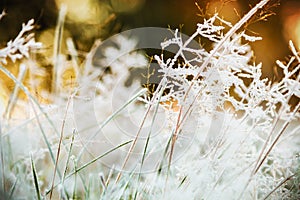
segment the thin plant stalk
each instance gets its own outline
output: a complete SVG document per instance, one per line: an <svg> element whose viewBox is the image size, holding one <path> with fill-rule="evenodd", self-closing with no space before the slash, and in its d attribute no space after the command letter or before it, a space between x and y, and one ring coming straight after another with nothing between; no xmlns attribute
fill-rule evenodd
<svg viewBox="0 0 300 200"><path fill-rule="evenodd" d="M49 142L47 137L45 133L41 123L39 117L35 108L34 105L33 105L32 106L33 110L36 118L37 120L38 125L40 129L44 140L46 144L52 161L54 165L56 165L55 157L54 156L53 152L51 148L50 142ZM55 166L55 171L57 171L59 178L63 177L62 176L60 170L56 167ZM29 102L32 104L33 104L32 102L32 101Z"/></svg>
<svg viewBox="0 0 300 200"><path fill-rule="evenodd" d="M141 178L142 170L146 156L147 152L150 139L151 133L152 133L152 129L154 125L158 110L159 106L159 103L157 103L157 106L156 104L155 109L153 117L151 121L150 129L148 133L145 145L143 152L143 155L142 156L140 169L138 175L137 181L139 182ZM138 189L137 188L134 196L134 199L138 198L137 197L138 191L137 191ZM159 97L158 102L160 102L161 96L160 94ZM163 91L162 89L161 91Z"/></svg>
<svg viewBox="0 0 300 200"><path fill-rule="evenodd" d="M253 177L258 171L272 150L279 139L283 134L285 130L290 123L287 119L276 137L270 146L267 151L263 156L263 154L266 148L269 141L269 139L265 142L264 146L256 162L254 169L251 174L245 186L240 195L240 199L241 198L244 192L250 183ZM293 117L300 108L300 103L299 103L293 112ZM274 131L277 121L273 126L268 138L271 138L270 137L270 136Z"/></svg>
<svg viewBox="0 0 300 200"><path fill-rule="evenodd" d="M122 172L126 166L127 163L133 150L135 147L140 134L145 122L148 115L152 106L150 105L149 105L142 119L142 121L140 125L137 133L130 147L123 163L120 171L117 176L116 180L116 184L120 179L122 174Z"/></svg>
<svg viewBox="0 0 300 200"><path fill-rule="evenodd" d="M10 190L8 199L11 200L15 191L19 178L17 176L16 180L15 180L13 185Z"/></svg>
<svg viewBox="0 0 300 200"><path fill-rule="evenodd" d="M106 180L105 182L104 176L102 173L99 177L101 186L103 187L103 191L107 189Z"/></svg>
<svg viewBox="0 0 300 200"><path fill-rule="evenodd" d="M73 176L74 174L79 172L89 166L97 161L102 158L113 152L118 149L131 143L133 141L131 140L128 141L123 143L115 147L100 155L86 163L76 169L77 170L67 175L64 180L66 180ZM52 189L52 190L56 187L57 187L59 183L57 183ZM49 190L45 193L48 194L50 193L50 190Z"/></svg>
<svg viewBox="0 0 300 200"><path fill-rule="evenodd" d="M74 128L72 135L70 147L68 153L66 164L65 169L63 173L62 180L61 179L62 185L64 185L64 182L65 178L68 168L71 155L73 147L75 137L75 133L76 131Z"/></svg>
<svg viewBox="0 0 300 200"><path fill-rule="evenodd" d="M79 158L81 157L83 153L90 141L95 138L108 123L124 109L131 103L147 91L146 87L138 92L118 109L108 117L107 117L105 121L100 124L98 129L97 129L93 135L88 138L88 142L86 143L85 144L81 151L78 155L78 159Z"/></svg>
<svg viewBox="0 0 300 200"><path fill-rule="evenodd" d="M290 176L281 181L277 186L264 197L263 200L267 200L275 191L288 181L294 178L295 176L295 174L294 174Z"/></svg>
<svg viewBox="0 0 300 200"><path fill-rule="evenodd" d="M78 160L74 159L74 183L73 190L72 199L76 199L76 194L77 180L77 161Z"/></svg>
<svg viewBox="0 0 300 200"><path fill-rule="evenodd" d="M65 112L64 115L61 128L61 132L59 140L57 152L55 164L54 172L51 186L50 199L51 200L52 196L52 193L55 179L56 173L57 169L56 171L58 165L60 153L62 141L63 139L64 130L66 119L68 113L69 107L71 101L71 97L72 97L71 95L68 99Z"/></svg>
<svg viewBox="0 0 300 200"><path fill-rule="evenodd" d="M284 132L289 124L290 124L290 121L285 121L284 125L283 126L274 140L267 151L262 160L258 163L257 167L254 172L255 173L257 173L260 168L265 160L272 150L277 142ZM300 103L298 103L297 107L294 109L293 116L299 111L300 107Z"/></svg>
<svg viewBox="0 0 300 200"><path fill-rule="evenodd" d="M43 138L45 142L49 152L50 156L51 159L54 165L55 165L55 158L52 150L51 147L50 143L42 126L42 124L35 108L34 105L32 105L33 111L35 115L37 122L38 125L41 132ZM31 104L33 103L30 100ZM60 172L59 174L61 175Z"/></svg>
<svg viewBox="0 0 300 200"><path fill-rule="evenodd" d="M8 104L4 113L4 118L8 119L10 118L16 103L18 99L19 87L16 83L14 87L14 88L10 96L10 98L8 102ZM22 64L20 66L18 75L17 79L20 83L21 82L24 80L25 74L27 70L27 69L26 65Z"/></svg>
<svg viewBox="0 0 300 200"><path fill-rule="evenodd" d="M284 131L287 127L289 125L290 121L293 118L290 118L290 120L286 120L284 124L276 137L265 154L264 156L263 154L268 144L274 131L274 130L278 123L281 115L283 111L283 109L281 109L281 110L273 124L272 128L264 145L258 158L255 166L251 174L243 191L240 196L241 197L243 193L246 189L250 183L253 177L258 171L269 154L274 147L277 142L284 132ZM300 59L296 50L292 42L290 40L290 46L291 50L296 57L299 62ZM292 117L299 111L300 107L300 103L298 103L298 104L295 108L292 113ZM293 94L289 94L289 96L287 97L287 101L288 103L292 96L292 95ZM300 75L298 75L296 81L297 82L299 82L300 80ZM293 92L294 91L296 86L294 85L292 88Z"/></svg>
<svg viewBox="0 0 300 200"><path fill-rule="evenodd" d="M154 125L157 113L158 113L159 103L163 93L164 89L162 89L158 95L158 102L155 106L155 109L153 117L151 121L150 129L148 133L145 145L143 152L143 154L141 162L140 172L141 172L145 159L147 152L148 145L150 140L151 132L152 134L152 129ZM140 176L140 173L139 174Z"/></svg>
<svg viewBox="0 0 300 200"><path fill-rule="evenodd" d="M63 34L64 23L67 10L66 4L65 6L63 3L60 9L55 32L54 44L53 55L53 64L52 79L52 91L54 95L57 94L58 90L58 81L57 83L58 77L58 73L60 62L61 47Z"/></svg>
<svg viewBox="0 0 300 200"><path fill-rule="evenodd" d="M241 28L243 24L244 24L260 9L267 4L270 0L262 0L254 7L240 20L233 26L217 44L211 52L208 57L203 63L200 67L199 70L198 74L192 79L197 80L201 74L201 73L206 67L210 61L213 57L227 40L239 29ZM185 100L194 84L194 82L192 82L187 91L185 94L184 99ZM189 44L190 40L188 40L180 49L178 53L176 55L180 52L182 51L183 47L187 46ZM190 111L191 113L191 109L189 108L187 112L187 113L184 114L184 116L187 116ZM176 127L175 131L178 132L181 130L177 128ZM180 110L184 109L181 106ZM174 133L174 135L177 135L177 133ZM190 39L193 38L192 36ZM179 118L181 116L180 114ZM186 117L182 118L185 119L185 118Z"/></svg>
<svg viewBox="0 0 300 200"><path fill-rule="evenodd" d="M126 180L126 182L121 190L122 191L118 194L121 195L116 199L122 199L122 197L123 197L127 187L129 186L129 184L133 177L134 173L134 168L130 174L130 175Z"/></svg>
<svg viewBox="0 0 300 200"><path fill-rule="evenodd" d="M103 189L104 188L100 195L100 199L102 199L106 193L106 190L109 184L114 171L115 171L115 169L114 165L113 165L110 170L105 182L103 183L102 182L102 179L101 182L102 183L103 185Z"/></svg>
<svg viewBox="0 0 300 200"><path fill-rule="evenodd" d="M170 156L169 154L168 168L170 168L172 160L173 155L175 150L175 143L177 139L179 133L180 127L180 121L182 117L182 109L179 110L181 111L179 111L176 123L176 126L174 131L172 135L171 143Z"/></svg>
<svg viewBox="0 0 300 200"><path fill-rule="evenodd" d="M133 142L130 147L123 163L120 171L117 176L115 183L117 183L121 177L122 173L122 171L125 167L133 150L135 147L136 143L138 139L143 126L150 111L152 106L152 104L150 104L147 108L143 117L137 133L133 141ZM157 90L162 92L159 93L156 92L153 94L152 101L158 96L158 98L160 98L164 89L166 85L161 82L160 83L158 87L159 89L161 86L162 90ZM140 95L136 96L135 94L136 98L141 95L142 93ZM143 92L143 91L144 90L140 91ZM147 90L146 88L145 90Z"/></svg>
<svg viewBox="0 0 300 200"><path fill-rule="evenodd" d="M254 6L251 10L230 29L225 35L217 44L212 51L209 56L204 62L201 66L197 75L197 76L194 77L194 80L197 80L199 77L202 71L205 69L209 62L217 52L230 37L234 35L234 33L242 27L255 13L267 4L270 0L262 0Z"/></svg>
<svg viewBox="0 0 300 200"><path fill-rule="evenodd" d="M21 90L26 94L29 99L29 101L32 105L33 110L36 118L44 140L46 144L48 149L53 163L55 164L55 160L51 147L50 143L48 140L41 124L40 121L39 117L35 108L35 104L41 112L45 117L49 123L52 127L56 134L57 133L58 135L58 132L53 122L48 115L43 109L39 103L31 94L27 87L22 84L13 74L4 67L0 65L0 70L6 74L9 78L13 80L16 85L18 85ZM59 177L61 178L61 174L59 170L57 168ZM64 143L62 140L62 144L63 144L65 148L67 148ZM1 149L2 147L4 145L1 145ZM5 181L4 184L5 186Z"/></svg>
<svg viewBox="0 0 300 200"><path fill-rule="evenodd" d="M17 84L19 87L27 96L37 107L45 117L57 135L58 136L60 135L56 127L53 122L48 115L41 106L34 96L32 96L30 92L26 86L25 86L19 81L17 79L13 74L4 67L1 64L0 66L0 70L6 74L9 78L13 80L15 84Z"/></svg>
<svg viewBox="0 0 300 200"><path fill-rule="evenodd" d="M211 52L207 58L200 67L198 72L196 76L194 76L193 80L197 80L201 74L201 73L207 66L213 57L227 40L238 30L260 9L267 4L270 0L262 0L255 6L240 20L233 26L217 44ZM184 100L186 100L187 97L194 84L194 82L192 82L184 96ZM180 53L184 47L186 47L191 41L195 36L194 35L187 41L186 41L184 45L180 49L178 53ZM190 111L191 113L191 111L190 107L187 111L188 112L182 115L187 116ZM178 131L179 131L179 129L175 129ZM179 108L182 109L183 109L183 107ZM194 33L197 34L197 33L198 32ZM195 101L194 99L193 103ZM186 117L182 118L185 119L185 118Z"/></svg>
<svg viewBox="0 0 300 200"><path fill-rule="evenodd" d="M279 133L270 147L267 151L267 152L261 160L261 158L265 150L273 132L279 121L281 114L281 112L280 112L275 120L269 135L262 150L256 165L254 171L253 170L254 175L259 169L269 153L277 142L279 138L287 127L290 122L289 120L285 121L285 122ZM289 42L290 48L295 57L297 58L298 62L300 62L300 59L296 50L292 42L291 41ZM292 114L293 117L298 111L300 107L300 103L298 103ZM300 80L300 76L299 74L295 82L299 82ZM291 93L287 98L287 101L288 103L291 97ZM298 70L299 68L299 64L294 70L294 72ZM291 89L294 90L295 90L295 86ZM294 73L292 72L291 72L292 74Z"/></svg>

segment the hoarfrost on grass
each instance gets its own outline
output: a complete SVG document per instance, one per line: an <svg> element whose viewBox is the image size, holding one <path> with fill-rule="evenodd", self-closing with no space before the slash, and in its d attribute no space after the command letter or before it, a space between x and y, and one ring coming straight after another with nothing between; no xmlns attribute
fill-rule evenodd
<svg viewBox="0 0 300 200"><path fill-rule="evenodd" d="M13 62L24 57L29 57L29 50L41 48L41 43L35 41L33 34L26 34L34 28L33 23L34 25L34 20L32 19L26 23L22 24L22 28L21 30L15 39L8 42L5 48L0 49L0 61L5 64L7 63L7 57L9 57Z"/></svg>
<svg viewBox="0 0 300 200"><path fill-rule="evenodd" d="M68 94L63 94L51 105L44 105L40 111L36 106L23 106L32 111L29 118L15 128L2 124L1 130L5 131L1 141L9 137L9 142L2 147L1 151L11 150L11 154L5 155L5 163L10 160L9 155L14 158L12 167L5 167L9 172L6 178L10 184L17 180L26 187L18 190L18 195L30 196L34 189L30 184L32 179L28 166L30 166L28 151L32 153L44 195L50 184L53 167L47 151L57 152L58 132L62 127L64 133L62 154L59 160L59 169L71 174L81 166L120 144L132 139L139 130L141 122L147 108L159 106L159 111L151 110L147 125L149 129L142 129L141 134L145 139L150 131L157 133L156 137L150 137L148 149L145 150L145 140L138 141L135 149L131 152L132 160L119 181L115 181L114 169L122 169L122 163L128 152L128 147L109 154L88 169L76 173L63 183L62 177L56 179L58 195L65 196L72 193L74 188L88 197L95 197L104 199L117 198L131 198L134 194L139 199L179 199L183 198L196 199L229 199L241 197L245 199L261 199L270 193L284 179L296 173L299 168L299 119L299 104L293 107L288 103L292 95L300 99L299 67L300 59L294 45L289 43L293 55L288 63L277 61L277 66L283 69L284 78L275 83L262 78L261 63L257 64L252 61L252 52L249 44L242 43L243 39L249 42L260 40L260 37L248 36L244 31L236 33L223 43L218 51L207 50L200 45L194 48L189 44L198 37L204 37L211 41L214 48L224 37L226 28L233 25L215 15L197 26L196 32L187 40L183 40L178 30L174 31L174 37L162 43L162 48L167 51L171 45L178 45L178 50L173 57L165 59L163 54L154 57L160 67L158 71L162 74L161 80L153 94L138 97L145 104L135 101L115 115L106 123L107 119L140 89L140 83L134 82L128 88L125 84L132 67L141 67L147 65L147 60L143 54L134 51L138 41L119 35L111 46L103 49L103 56L98 63L110 69L110 73L105 73L106 68L94 67L92 61L95 49L88 54L82 70L77 70L76 83ZM34 41L33 37L23 37L26 32L32 30L33 21L29 21L14 41L10 41L0 53L2 63L9 57L13 60L28 56L29 49L41 45ZM148 173L143 173L143 156L147 157L153 153L161 153L148 159ZM283 186L271 194L277 197L283 196L290 191ZM100 173L101 182L93 176ZM43 142L50 142L50 150ZM44 130L47 140L40 134ZM98 124L105 123L99 131ZM171 152L171 145L174 145L175 152ZM296 68L291 67L296 61ZM67 103L71 105L67 111ZM160 119L153 122L154 117ZM59 91L65 91L62 87ZM70 163L65 162L70 159Z"/></svg>

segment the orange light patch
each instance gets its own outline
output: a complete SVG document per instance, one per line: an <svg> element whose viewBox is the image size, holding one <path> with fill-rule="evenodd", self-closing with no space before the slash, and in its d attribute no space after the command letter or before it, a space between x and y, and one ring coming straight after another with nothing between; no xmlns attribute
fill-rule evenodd
<svg viewBox="0 0 300 200"><path fill-rule="evenodd" d="M173 99L167 101L161 102L160 101L160 105L162 105L164 109L168 110L172 110L174 112L179 112L181 106L179 105L177 100Z"/></svg>

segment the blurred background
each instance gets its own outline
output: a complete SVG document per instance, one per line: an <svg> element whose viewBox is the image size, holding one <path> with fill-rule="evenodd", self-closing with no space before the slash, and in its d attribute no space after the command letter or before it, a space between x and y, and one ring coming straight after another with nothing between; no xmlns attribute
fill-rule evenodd
<svg viewBox="0 0 300 200"><path fill-rule="evenodd" d="M228 21L236 22L260 0L200 0L196 1L198 6L195 5L195 0L99 0L25 0L0 0L0 9L5 11L7 14L0 22L0 37L1 45L4 46L8 40L13 39L19 31L22 23L34 18L36 22L36 33L39 41L43 42L46 49L53 49L53 36L59 9L63 3L68 7L64 36L73 38L78 51L88 52L96 39L104 39L118 32L131 28L152 26L165 28L170 27L174 29L180 27L183 33L190 35L196 30L196 24L202 21L204 16L208 16L217 12ZM272 79L278 72L274 70L275 59L286 60L289 54L288 43L290 39L295 43L296 47L300 47L300 0L272 0L264 10L258 14L247 27L247 32L263 37L262 41L255 42L252 46L255 53L255 57L256 63L263 62L263 71L264 75Z"/></svg>

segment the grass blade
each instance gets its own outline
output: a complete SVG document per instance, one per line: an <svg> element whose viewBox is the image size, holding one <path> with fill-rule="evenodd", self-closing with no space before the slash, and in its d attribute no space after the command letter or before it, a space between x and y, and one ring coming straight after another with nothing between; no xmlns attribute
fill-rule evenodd
<svg viewBox="0 0 300 200"><path fill-rule="evenodd" d="M16 180L15 180L13 185L9 193L9 197L8 198L9 200L13 198L12 197L16 188L17 183L19 179L20 178L16 178Z"/></svg>
<svg viewBox="0 0 300 200"><path fill-rule="evenodd" d="M67 9L66 5L62 5L60 9L56 28L55 33L54 45L53 54L53 60L54 66L53 64L52 79L52 90L53 94L57 94L58 90L57 80L59 64L60 64L59 57L61 51L61 47L63 32L65 18L67 10Z"/></svg>
<svg viewBox="0 0 300 200"><path fill-rule="evenodd" d="M66 119L69 108L70 103L71 99L71 97L69 97L68 100L66 107L66 108L62 124L61 128L61 132L59 140L57 152L54 171L52 182L50 196L50 200L51 200L52 194L53 189L52 191L52 189L54 185L55 178L58 164L59 160L60 153L62 141L63 140L63 136L65 124Z"/></svg>
<svg viewBox="0 0 300 200"><path fill-rule="evenodd" d="M77 161L75 158L74 163L74 185L73 190L72 199L76 199L76 194L77 180Z"/></svg>
<svg viewBox="0 0 300 200"><path fill-rule="evenodd" d="M80 167L78 168L73 172L66 176L64 180L66 180L71 177L75 174L89 166L98 160L106 156L116 150L130 143L132 143L132 140L130 140L128 141L123 143L115 147L100 155L88 162L84 164ZM57 184L51 189L54 189L59 184ZM49 190L45 193L48 194L50 193L50 190Z"/></svg>
<svg viewBox="0 0 300 200"><path fill-rule="evenodd" d="M16 84L10 96L10 98L6 107L6 109L3 115L4 117L4 118L8 119L10 118L16 103L18 98L19 88L20 87ZM25 74L27 70L26 66L23 64L21 64L19 70L18 78L17 78L21 83L24 79Z"/></svg>
<svg viewBox="0 0 300 200"><path fill-rule="evenodd" d="M79 159L82 155L87 146L93 138L95 138L97 134L99 134L104 127L116 116L131 103L136 99L146 92L147 90L148 89L144 88L137 93L131 98L123 105L108 117L105 121L100 124L98 129L93 135L88 138L88 141L84 146L81 151L78 155L78 157Z"/></svg>
<svg viewBox="0 0 300 200"><path fill-rule="evenodd" d="M34 181L34 184L36 192L37 198L39 200L41 200L40 190L38 182L38 179L34 163L32 158L32 155L30 156L31 160L31 164Z"/></svg>

